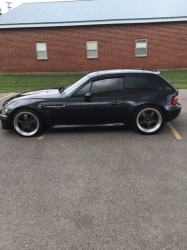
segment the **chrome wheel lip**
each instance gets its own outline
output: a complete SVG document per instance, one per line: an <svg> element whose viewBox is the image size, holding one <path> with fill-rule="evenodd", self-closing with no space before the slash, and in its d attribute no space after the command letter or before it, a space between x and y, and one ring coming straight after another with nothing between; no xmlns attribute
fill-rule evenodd
<svg viewBox="0 0 187 250"><path fill-rule="evenodd" d="M17 132L21 135L26 136L28 137L33 135L36 134L39 129L39 121L37 117L32 113L27 111L22 111L24 112L20 112L15 116L14 121L14 127ZM18 125L18 120L20 116L24 115L25 114L29 114L27 115L34 116L32 117L36 120L37 124L36 129L30 132L28 132L22 131Z"/></svg>
<svg viewBox="0 0 187 250"><path fill-rule="evenodd" d="M162 123L162 116L158 110L153 108L148 108L141 110L136 119L136 123L139 129L143 132L148 133L152 133L157 131L160 127ZM140 123L139 120L140 117L143 112L145 112L146 111L152 111L156 113L158 118L158 122L153 128L149 129L143 128Z"/></svg>

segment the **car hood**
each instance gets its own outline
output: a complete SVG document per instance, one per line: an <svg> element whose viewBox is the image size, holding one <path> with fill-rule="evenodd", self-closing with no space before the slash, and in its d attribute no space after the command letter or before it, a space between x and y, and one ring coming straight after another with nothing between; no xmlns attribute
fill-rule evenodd
<svg viewBox="0 0 187 250"><path fill-rule="evenodd" d="M14 100L18 100L19 98L19 100L24 99L22 100L29 99L41 99L46 98L44 99L52 98L57 95L60 95L59 90L58 88L54 89L47 89L32 91L19 94L16 95L12 97L6 101L8 103Z"/></svg>

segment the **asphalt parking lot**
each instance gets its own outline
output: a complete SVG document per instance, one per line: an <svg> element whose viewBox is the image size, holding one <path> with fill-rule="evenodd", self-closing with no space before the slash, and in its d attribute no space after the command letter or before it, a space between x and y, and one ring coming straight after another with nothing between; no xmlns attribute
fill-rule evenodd
<svg viewBox="0 0 187 250"><path fill-rule="evenodd" d="M179 101L182 105L182 111L179 117L170 123L173 127L166 125L158 134L150 136L144 136L137 133L131 128L66 129L58 131L49 131L41 137L27 138L22 138L12 131L0 130L0 250L149 250L187 250L187 244L187 118L187 90L180 90ZM6 99L7 93L0 93L0 107Z"/></svg>

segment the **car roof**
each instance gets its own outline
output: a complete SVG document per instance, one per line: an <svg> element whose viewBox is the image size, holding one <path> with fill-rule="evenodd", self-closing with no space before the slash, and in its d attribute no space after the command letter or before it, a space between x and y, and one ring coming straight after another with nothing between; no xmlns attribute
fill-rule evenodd
<svg viewBox="0 0 187 250"><path fill-rule="evenodd" d="M95 71L94 72L88 73L89 78L90 77L94 77L99 76L118 74L129 73L137 74L142 73L156 74L158 75L161 73L158 71L150 71L139 69L113 69L109 70Z"/></svg>

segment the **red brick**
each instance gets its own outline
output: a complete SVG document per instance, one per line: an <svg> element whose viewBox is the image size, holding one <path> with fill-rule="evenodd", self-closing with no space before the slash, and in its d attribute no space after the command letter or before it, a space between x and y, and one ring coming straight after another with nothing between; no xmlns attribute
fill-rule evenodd
<svg viewBox="0 0 187 250"><path fill-rule="evenodd" d="M122 25L87 26L73 27L43 28L13 29L0 29L0 73L23 72L64 72L89 71L116 68L140 68L146 63L145 69L187 68L187 26L186 22L176 22L174 23L136 24ZM135 57L135 39L148 39L148 53L147 57ZM98 59L86 59L86 41L98 41ZM48 60L36 60L35 42L47 42Z"/></svg>

